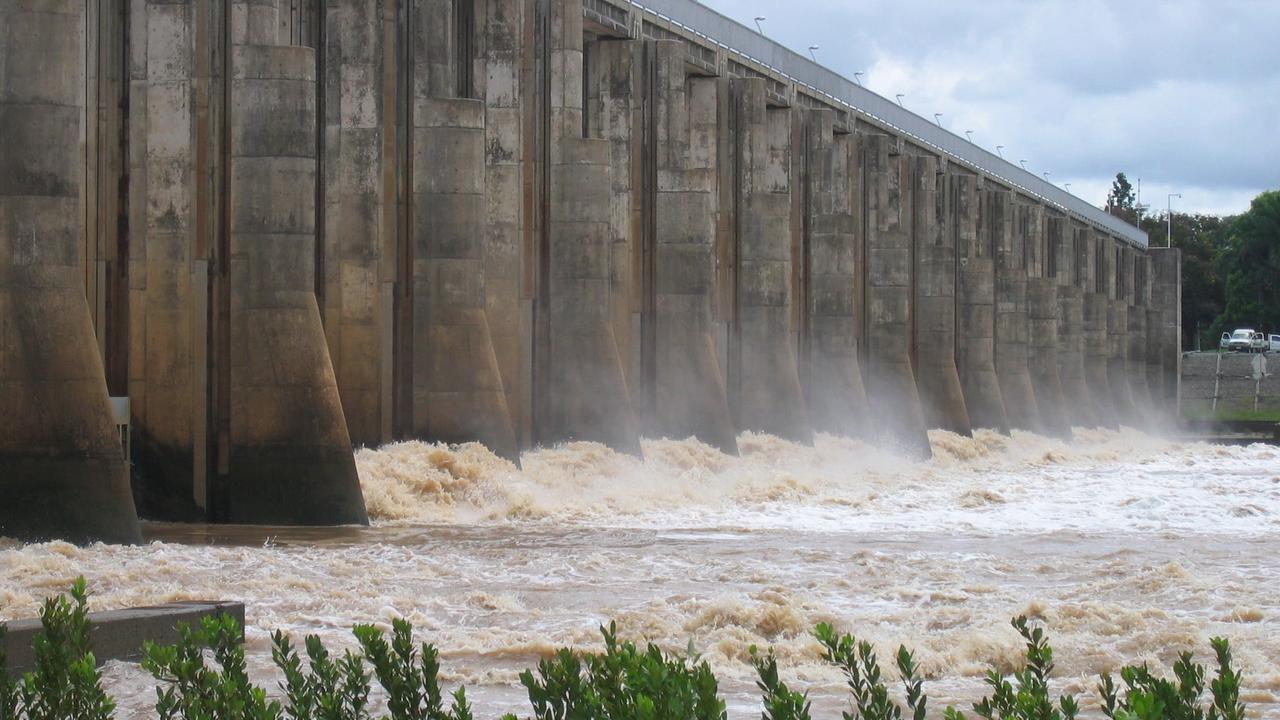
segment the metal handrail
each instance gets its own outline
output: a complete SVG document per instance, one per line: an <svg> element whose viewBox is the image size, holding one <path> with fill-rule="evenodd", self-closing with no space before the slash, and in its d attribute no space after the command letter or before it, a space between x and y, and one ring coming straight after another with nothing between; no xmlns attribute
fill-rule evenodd
<svg viewBox="0 0 1280 720"><path fill-rule="evenodd" d="M1095 225L1141 248L1148 247L1148 237L1145 232L1022 168L945 129L833 71L694 0L628 0L633 7L663 19L730 52L740 55L861 115L868 117L921 144L992 176L1069 215Z"/></svg>

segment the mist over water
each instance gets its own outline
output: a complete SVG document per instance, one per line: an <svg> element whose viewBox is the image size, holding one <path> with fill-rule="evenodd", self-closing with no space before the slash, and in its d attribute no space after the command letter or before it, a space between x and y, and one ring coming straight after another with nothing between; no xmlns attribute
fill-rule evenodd
<svg viewBox="0 0 1280 720"><path fill-rule="evenodd" d="M250 664L260 682L275 686L269 655L269 630L321 634L333 647L352 647L351 624L404 617L441 650L446 681L466 683L483 718L511 709L528 714L516 674L558 646L599 648L598 624L616 618L622 635L681 651L691 645L711 662L724 683L732 717L758 717L748 647L775 646L787 681L813 692L818 716L839 717L844 680L825 664L808 630L822 620L875 642L886 660L900 642L917 651L933 707L976 700L989 665L1011 669L1022 651L1008 618L1024 613L1044 620L1054 645L1060 688L1082 693L1093 708L1096 674L1133 661L1169 665L1183 649L1209 661L1208 637L1229 636L1245 674L1246 702L1259 715L1280 717L1280 454L1268 446L1230 447L1174 442L1132 431L1078 430L1071 444L1016 431L1011 438L980 430L973 439L933 431L934 459L917 463L852 440L820 435L813 448L751 433L739 437L740 458L692 441L645 441L645 461L584 442L526 453L520 470L476 444L452 448L410 442L356 453L373 528L313 529L152 526L145 547L0 544L0 619L33 616L42 597L65 589L78 573L90 580L94 610L203 597L241 599L247 604ZM154 703L153 682L135 666L112 662L107 671L125 717Z"/></svg>

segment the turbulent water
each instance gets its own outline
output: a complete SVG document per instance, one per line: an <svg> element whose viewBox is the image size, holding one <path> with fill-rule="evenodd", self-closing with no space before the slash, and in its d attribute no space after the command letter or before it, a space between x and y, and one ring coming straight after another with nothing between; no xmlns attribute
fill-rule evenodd
<svg viewBox="0 0 1280 720"><path fill-rule="evenodd" d="M411 442L356 454L374 528L332 530L150 526L151 544L139 547L0 544L0 620L34 615L43 596L64 589L80 573L90 580L96 610L185 599L232 598L247 603L250 665L270 687L269 630L319 634L335 646L351 645L350 625L404 616L441 649L448 683L466 683L484 717L525 709L516 674L558 646L598 648L597 625L615 618L623 635L682 651L691 645L716 667L735 718L759 717L747 648L776 647L787 681L811 691L819 716L839 717L842 678L824 664L808 630L821 620L875 642L884 658L901 642L914 649L926 673L932 705L967 704L979 696L987 667L1011 668L1022 650L1008 619L1022 613L1043 620L1054 644L1059 688L1091 697L1097 673L1131 662L1168 663L1190 649L1207 662L1210 636L1230 637L1245 674L1245 699L1256 716L1280 716L1280 452L1267 446L1227 447L1166 441L1139 433L1079 430L1070 444L1026 434L931 435L935 459L917 463L854 441L820 436L814 448L749 434L740 438L742 457L729 457L693 441L646 441L644 461L587 443L527 453L520 470L478 446L444 447ZM110 663L107 675L129 718L154 702L154 684L134 664Z"/></svg>

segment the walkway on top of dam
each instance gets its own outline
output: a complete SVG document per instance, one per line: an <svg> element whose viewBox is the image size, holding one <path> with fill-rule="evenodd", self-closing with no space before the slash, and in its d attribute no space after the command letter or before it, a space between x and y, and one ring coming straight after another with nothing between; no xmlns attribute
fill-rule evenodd
<svg viewBox="0 0 1280 720"><path fill-rule="evenodd" d="M584 14L608 27L629 33L634 31L622 23L628 5L644 12L639 34L656 39L675 39L663 33L674 31L689 45L691 58L700 66L722 67L728 61L731 74L751 74L751 63L763 66L767 80L773 79L776 99L788 102L786 83L794 84L814 93L797 92L798 104L827 104L844 116L843 109L851 110L861 119L910 138L958 162L1018 189L1073 217L1102 227L1136 247L1147 248L1148 234L1021 167L942 127L766 36L694 0L583 0ZM735 70L734 63L741 65L739 58L747 61L746 65ZM722 53L738 58L726 59L716 57Z"/></svg>

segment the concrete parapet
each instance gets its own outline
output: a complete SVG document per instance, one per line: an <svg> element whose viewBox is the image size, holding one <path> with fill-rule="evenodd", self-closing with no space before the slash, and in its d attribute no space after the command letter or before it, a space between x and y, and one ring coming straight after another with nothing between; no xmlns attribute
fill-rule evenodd
<svg viewBox="0 0 1280 720"><path fill-rule="evenodd" d="M926 426L966 435L972 432L955 358L957 338L957 262L952 207L954 192L950 175L940 172L936 158L923 156L911 158L914 261L914 348L916 380Z"/></svg>
<svg viewBox="0 0 1280 720"><path fill-rule="evenodd" d="M95 661L100 666L110 660L138 662L143 658L143 644L149 642L165 646L179 641L179 626L183 624L193 628L198 627L203 619L228 615L235 619L241 631L238 641L242 641L245 624L245 606L238 602L216 601L212 602L184 601L155 606L89 613L90 639ZM3 623L7 629L3 643L8 665L0 668L13 677L34 670L35 657L33 647L36 636L42 633L42 624L37 618Z"/></svg>
<svg viewBox="0 0 1280 720"><path fill-rule="evenodd" d="M904 200L904 187L909 189L911 184L907 157L899 153L891 138L877 134L861 135L866 205L865 238L866 267L865 272L866 388L878 435L917 456L928 457L931 453L910 353L912 337L912 278L913 274L910 199Z"/></svg>
<svg viewBox="0 0 1280 720"><path fill-rule="evenodd" d="M991 206L992 200L1000 191L984 191L977 176L956 172L950 181L954 183L953 220L956 226L956 244L959 260L957 291L959 314L956 360L971 424L976 428L988 428L1008 433L1008 425L1001 388L995 366L995 278L994 237L991 219L985 217L982 208Z"/></svg>
<svg viewBox="0 0 1280 720"><path fill-rule="evenodd" d="M834 112L815 109L804 114L805 171L803 177L806 204L804 263L806 270L806 325L802 345L805 349L803 376L810 415L817 430L853 437L871 437L872 424L858 356L857 325L855 319L861 299L856 297L854 276L862 271L860 234L862 217L861 196L854 197L859 165L856 139L851 134L834 135Z"/></svg>
<svg viewBox="0 0 1280 720"><path fill-rule="evenodd" d="M230 247L230 442L228 474L216 485L215 513L228 521L270 524L340 524L368 522L344 417L315 294L316 145L314 51L303 47L243 45L234 48L232 63L229 221Z"/></svg>
<svg viewBox="0 0 1280 720"><path fill-rule="evenodd" d="M125 460L111 414L103 368L85 295L81 245L83 238L84 37L85 3L59 0L5 0L0 7L0 111L0 320L0 498L0 535L30 540L59 538L76 542L135 542L140 540Z"/></svg>

